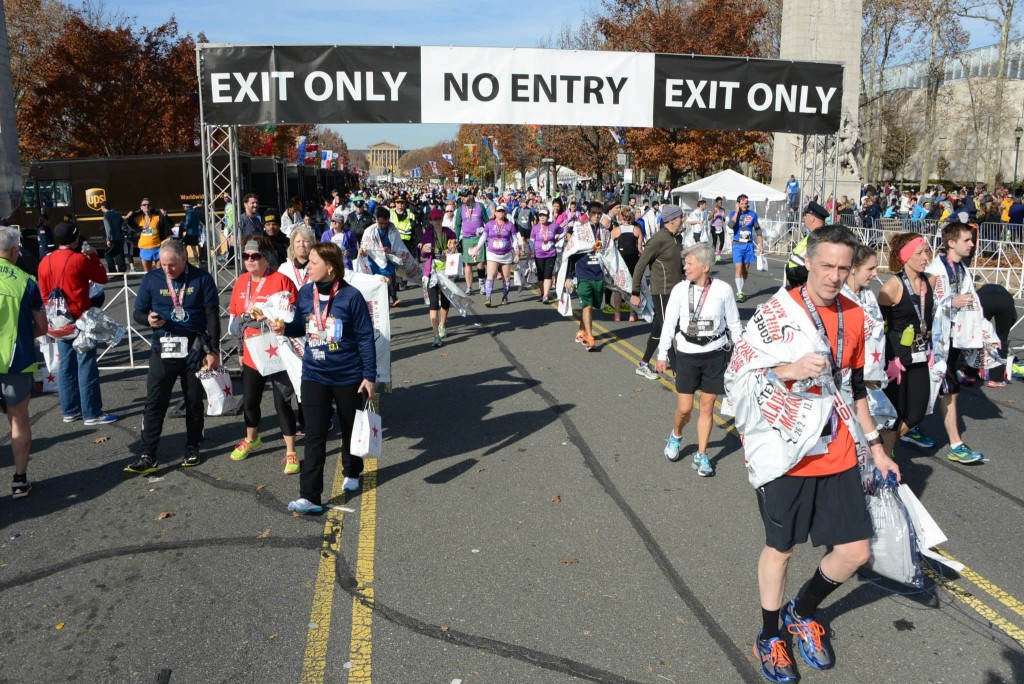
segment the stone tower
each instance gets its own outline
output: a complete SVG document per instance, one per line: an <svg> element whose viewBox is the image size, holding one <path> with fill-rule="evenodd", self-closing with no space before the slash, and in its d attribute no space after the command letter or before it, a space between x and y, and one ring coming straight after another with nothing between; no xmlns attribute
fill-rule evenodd
<svg viewBox="0 0 1024 684"><path fill-rule="evenodd" d="M843 140L840 147L848 150L844 155L841 151L840 162L853 161L852 165L841 165L838 181L837 194L859 198L859 175L849 150L853 149L859 139L858 118L861 78L860 66L862 9L862 0L784 0L783 6L780 59L832 62L844 64L843 98L842 102ZM782 190L791 173L801 180L802 194L805 188L804 177L809 175L809 168L802 172L800 168L802 136L789 134L776 133L774 139L772 186ZM834 169L829 169L827 176L832 177ZM811 163L809 155L806 164Z"/></svg>

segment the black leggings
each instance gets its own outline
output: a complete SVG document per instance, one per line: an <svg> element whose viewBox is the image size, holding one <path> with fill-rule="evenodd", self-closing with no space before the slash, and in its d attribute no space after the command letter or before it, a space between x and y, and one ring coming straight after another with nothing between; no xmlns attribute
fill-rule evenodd
<svg viewBox="0 0 1024 684"><path fill-rule="evenodd" d="M724 242L725 234L724 229L720 232L715 233L713 229L711 235L712 239L712 243L716 251L720 251L724 249Z"/></svg>
<svg viewBox="0 0 1024 684"><path fill-rule="evenodd" d="M914 428L923 420L926 414L930 397L929 369L927 363L907 364L907 369L903 373L900 383L890 382L884 391L896 410L897 414L897 422L894 428L898 430L901 422L909 428Z"/></svg>
<svg viewBox="0 0 1024 684"><path fill-rule="evenodd" d="M535 257L535 261L537 269L537 276L540 281L549 280L553 278L555 271L554 267L557 257Z"/></svg>
<svg viewBox="0 0 1024 684"><path fill-rule="evenodd" d="M306 419L305 453L301 464L300 479L300 496L317 505L321 504L329 422L332 406L336 408L342 438L341 453L344 477L356 478L363 472L363 458L350 455L351 437L356 411L363 406L363 401L358 392L358 385L330 386L303 379L302 384L303 409Z"/></svg>
<svg viewBox="0 0 1024 684"><path fill-rule="evenodd" d="M450 310L450 302L445 293L441 291L440 286L436 285L427 289L428 299L428 309L431 311L438 311L442 309L446 311Z"/></svg>
<svg viewBox="0 0 1024 684"><path fill-rule="evenodd" d="M643 363L649 363L655 352L660 342L660 337L664 321L664 312L668 297L668 295L650 295L654 310L654 317L651 332L646 347L643 359Z"/></svg>
<svg viewBox="0 0 1024 684"><path fill-rule="evenodd" d="M295 393L290 381L286 372L282 371L269 376L264 376L251 367L243 365L242 370L243 392L243 411L246 428L258 428L261 420L261 403L264 390L267 380L272 383L274 402L282 434L286 436L294 436L296 431L296 417L291 405L291 399Z"/></svg>

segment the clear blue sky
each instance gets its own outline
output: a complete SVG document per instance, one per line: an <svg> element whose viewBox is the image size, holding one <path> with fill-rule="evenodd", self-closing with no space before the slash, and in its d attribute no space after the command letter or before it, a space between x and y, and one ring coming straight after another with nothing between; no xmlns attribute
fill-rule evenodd
<svg viewBox="0 0 1024 684"><path fill-rule="evenodd" d="M555 4L549 0L518 0L512 3L459 0L384 0L377 2L331 2L324 0L250 0L244 4L219 0L148 0L139 3L128 0L106 0L107 12L120 12L149 27L161 24L174 14L183 33L204 33L211 42L258 44L432 45L537 47L569 21L577 23L595 15L600 0L564 0ZM367 125L335 125L351 149L363 149L383 139L409 150L455 136L458 125ZM995 43L997 38L984 22L972 22L968 26L971 48Z"/></svg>

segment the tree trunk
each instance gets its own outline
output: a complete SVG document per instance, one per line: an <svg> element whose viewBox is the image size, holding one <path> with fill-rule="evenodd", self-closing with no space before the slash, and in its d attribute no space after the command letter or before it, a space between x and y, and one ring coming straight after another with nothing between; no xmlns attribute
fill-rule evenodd
<svg viewBox="0 0 1024 684"><path fill-rule="evenodd" d="M939 87L944 76L944 64L940 63L938 52L939 32L941 26L939 13L935 11L929 19L930 37L930 45L927 72L925 119L923 123L924 129L924 138L920 187L920 192L926 192L931 170L934 164L934 154L935 120Z"/></svg>
<svg viewBox="0 0 1024 684"><path fill-rule="evenodd" d="M1001 162L1002 123L1004 106L1004 96L1006 79L1005 70L1013 11L1016 0L1005 0L1001 4L1004 9L1001 25L995 93L993 107L992 129L988 137L992 151L989 158L988 168L985 177L985 181L990 189L995 189L997 176Z"/></svg>

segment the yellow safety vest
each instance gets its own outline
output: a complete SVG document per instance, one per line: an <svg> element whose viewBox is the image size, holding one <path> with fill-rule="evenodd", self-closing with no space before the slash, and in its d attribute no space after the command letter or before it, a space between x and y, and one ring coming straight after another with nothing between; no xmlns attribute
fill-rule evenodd
<svg viewBox="0 0 1024 684"><path fill-rule="evenodd" d="M794 248L790 259L788 262L787 267L796 267L805 266L805 259L804 255L806 251L809 236L805 236Z"/></svg>
<svg viewBox="0 0 1024 684"><path fill-rule="evenodd" d="M401 238L404 240L411 240L413 236L413 215L411 211L406 210L406 219L403 221L399 221L397 211L391 211L391 223L393 223L397 229Z"/></svg>

